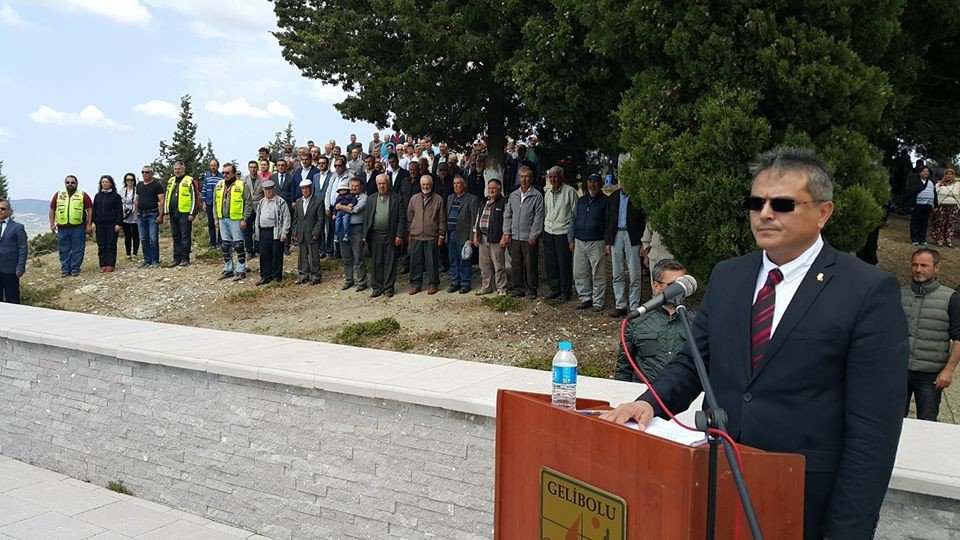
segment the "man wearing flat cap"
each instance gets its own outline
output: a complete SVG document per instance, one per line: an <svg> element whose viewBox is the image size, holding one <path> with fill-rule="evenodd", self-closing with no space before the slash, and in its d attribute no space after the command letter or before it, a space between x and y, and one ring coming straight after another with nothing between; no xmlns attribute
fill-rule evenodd
<svg viewBox="0 0 960 540"><path fill-rule="evenodd" d="M255 240L259 242L261 257L260 271L261 279L257 282L257 286L267 284L273 281L281 282L283 272L283 244L287 239L291 226L291 222L289 206L277 193L275 181L265 180L262 185L264 196L258 203L255 214L256 225L254 230Z"/></svg>
<svg viewBox="0 0 960 540"><path fill-rule="evenodd" d="M298 247L298 265L299 277L298 284L305 284L318 285L321 281L320 254L320 242L325 232L324 219L325 214L323 197L314 195L313 182L309 179L300 180L299 186L302 196L293 203L291 235L293 243Z"/></svg>

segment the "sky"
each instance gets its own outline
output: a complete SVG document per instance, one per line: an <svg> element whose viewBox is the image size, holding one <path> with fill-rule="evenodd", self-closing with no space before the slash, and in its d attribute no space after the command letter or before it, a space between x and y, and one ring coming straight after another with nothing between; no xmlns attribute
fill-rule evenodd
<svg viewBox="0 0 960 540"><path fill-rule="evenodd" d="M255 159L257 149L270 141L292 121L299 146L311 139L320 144L334 138L344 148L353 132L361 143L370 141L375 126L344 119L333 105L346 97L341 90L307 78L284 60L272 31L277 29L272 3L262 0L0 0L0 111L0 155L12 199L49 198L62 187L65 175L77 175L81 189L94 192L100 175L109 174L118 180L128 171L139 175L140 167L157 157L159 140L171 140L177 122L181 95L191 94L199 144L210 138L220 161Z"/></svg>

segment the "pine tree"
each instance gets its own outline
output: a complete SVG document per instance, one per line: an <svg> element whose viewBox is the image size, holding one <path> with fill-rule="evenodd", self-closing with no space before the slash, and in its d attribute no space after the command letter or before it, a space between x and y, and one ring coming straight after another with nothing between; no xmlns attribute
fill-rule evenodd
<svg viewBox="0 0 960 540"><path fill-rule="evenodd" d="M4 200L9 198L8 187L8 181L6 175L4 175L2 171L4 162L0 159L0 199Z"/></svg>
<svg viewBox="0 0 960 540"><path fill-rule="evenodd" d="M212 145L212 141L208 138L207 142L203 151L201 159L201 167L209 164L210 160L219 159L217 158Z"/></svg>
<svg viewBox="0 0 960 540"><path fill-rule="evenodd" d="M292 121L289 121L287 127L284 131L284 144L288 144L295 149L296 147L296 140L294 136Z"/></svg>
<svg viewBox="0 0 960 540"><path fill-rule="evenodd" d="M193 119L190 94L181 97L181 107L180 118L170 144L163 140L159 144L159 155L153 164L155 171L155 177L165 183L172 175L172 166L177 161L183 161L187 175L202 177L205 167L202 161L204 150L202 146L196 143L197 126Z"/></svg>

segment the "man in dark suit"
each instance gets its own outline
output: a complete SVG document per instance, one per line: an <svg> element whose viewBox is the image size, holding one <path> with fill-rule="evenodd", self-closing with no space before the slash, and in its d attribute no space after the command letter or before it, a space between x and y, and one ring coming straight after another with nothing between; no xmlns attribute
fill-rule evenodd
<svg viewBox="0 0 960 540"><path fill-rule="evenodd" d="M324 215L323 219L325 231L320 244L320 259L335 258L335 247L334 243L335 231L334 213L330 210L332 206L331 200L331 194L336 193L337 181L337 175L330 168L329 159L321 154L317 160L318 173L314 180L314 191L317 197L322 199L324 205L323 209Z"/></svg>
<svg viewBox="0 0 960 540"><path fill-rule="evenodd" d="M872 539L894 463L905 404L908 349L907 323L899 301L899 284L893 276L825 244L819 234L833 213L832 185L822 159L810 150L782 149L762 154L752 169L755 174L750 196L745 200L755 240L762 251L722 262L715 267L693 328L696 345L702 353L720 405L728 414L728 433L740 443L770 451L800 453L806 457L804 524L804 539ZM685 410L701 390L687 345L652 385L670 411ZM602 417L619 423L633 417L643 426L655 415L665 415L649 391L632 403L622 405Z"/></svg>
<svg viewBox="0 0 960 540"><path fill-rule="evenodd" d="M375 298L384 295L391 298L394 294L399 252L406 234L406 212L401 195L393 191L387 174L381 174L376 177L377 193L368 198L363 223L363 238L370 251L372 260L371 297Z"/></svg>
<svg viewBox="0 0 960 540"><path fill-rule="evenodd" d="M0 199L0 301L10 303L20 304L20 293L19 280L24 274L28 251L27 235L24 226L12 219L12 206L8 200Z"/></svg>
<svg viewBox="0 0 960 540"><path fill-rule="evenodd" d="M504 185L507 192L512 192L520 187L520 169L525 166L530 168L534 173L534 179L533 186L543 193L544 189L544 185L541 181L538 169L535 163L527 159L527 147L522 143L517 146L517 158L508 161L505 172Z"/></svg>
<svg viewBox="0 0 960 540"><path fill-rule="evenodd" d="M410 182L410 176L408 170L400 167L398 154L392 153L388 157L388 162L392 170L393 171L387 173L392 186L393 193L401 193L404 185Z"/></svg>
<svg viewBox="0 0 960 540"><path fill-rule="evenodd" d="M284 197L287 202L292 204L300 195L299 183L305 179L310 180L314 185L314 192L316 192L317 184L317 177L321 171L314 165L312 155L307 152L301 159L301 166L294 170L292 178L293 182L287 189L286 193L289 198Z"/></svg>
<svg viewBox="0 0 960 540"><path fill-rule="evenodd" d="M301 179L288 169L288 164L286 160L281 159L276 162L276 172L272 173L270 177L277 187L277 192L291 207L293 203L299 195L299 183Z"/></svg>
<svg viewBox="0 0 960 540"><path fill-rule="evenodd" d="M293 203L291 211L292 220L291 239L298 247L298 263L299 277L298 284L309 283L314 286L321 282L320 254L319 249L324 232L324 202L322 197L314 194L313 185L310 180L301 180L299 187L302 196Z"/></svg>

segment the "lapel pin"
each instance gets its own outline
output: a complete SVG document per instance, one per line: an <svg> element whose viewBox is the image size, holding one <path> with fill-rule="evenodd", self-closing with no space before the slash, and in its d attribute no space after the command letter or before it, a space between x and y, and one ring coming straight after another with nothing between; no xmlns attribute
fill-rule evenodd
<svg viewBox="0 0 960 540"><path fill-rule="evenodd" d="M824 275L821 271L816 277L816 278L818 282L823 282L824 278Z"/></svg>

